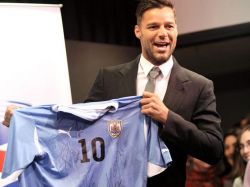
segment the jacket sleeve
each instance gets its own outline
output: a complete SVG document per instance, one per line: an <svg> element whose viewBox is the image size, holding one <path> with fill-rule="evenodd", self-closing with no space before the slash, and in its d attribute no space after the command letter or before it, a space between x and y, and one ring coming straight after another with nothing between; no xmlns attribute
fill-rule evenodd
<svg viewBox="0 0 250 187"><path fill-rule="evenodd" d="M220 125L221 120L219 115L216 110L216 100L213 89L213 85L212 81L207 81L204 85L197 97L196 102L194 106L190 120L184 119L181 114L171 111L169 111L168 117L161 134L162 138L169 142L188 154L193 156L210 164L214 164L218 162L222 157L223 153L223 138L222 131Z"/></svg>

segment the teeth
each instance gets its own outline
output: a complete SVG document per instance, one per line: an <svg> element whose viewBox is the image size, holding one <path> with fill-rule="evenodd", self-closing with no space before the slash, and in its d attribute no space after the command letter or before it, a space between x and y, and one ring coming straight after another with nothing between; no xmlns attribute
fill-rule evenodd
<svg viewBox="0 0 250 187"><path fill-rule="evenodd" d="M156 46L161 47L165 47L167 45L165 44L156 44Z"/></svg>
<svg viewBox="0 0 250 187"><path fill-rule="evenodd" d="M169 45L166 43L156 43L155 45L158 47L164 47Z"/></svg>

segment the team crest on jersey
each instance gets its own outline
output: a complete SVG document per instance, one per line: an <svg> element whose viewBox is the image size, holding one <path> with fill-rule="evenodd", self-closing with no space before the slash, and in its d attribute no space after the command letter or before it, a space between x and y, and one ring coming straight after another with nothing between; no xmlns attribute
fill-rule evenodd
<svg viewBox="0 0 250 187"><path fill-rule="evenodd" d="M116 138L121 134L122 128L122 121L120 120L111 120L107 122L108 124L108 129L109 133L112 138Z"/></svg>

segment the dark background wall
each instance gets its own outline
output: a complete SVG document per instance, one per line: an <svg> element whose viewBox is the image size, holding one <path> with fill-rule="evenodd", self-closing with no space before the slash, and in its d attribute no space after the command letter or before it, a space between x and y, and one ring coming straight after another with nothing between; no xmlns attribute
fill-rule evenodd
<svg viewBox="0 0 250 187"><path fill-rule="evenodd" d="M129 61L140 53L139 42L135 39L133 31L135 20L134 13L138 0L128 0L124 1L116 0L109 0L105 1L99 0L94 1L92 0L11 0L9 1L0 1L1 2L26 3L40 3L63 4L62 10L62 14L69 68L72 93L74 103L83 101L86 96L99 68L106 66L113 65ZM214 81L215 91L217 98L218 110L223 118L222 125L223 129L227 129L244 115L250 111L250 22L244 23L183 34L179 34L177 48L174 54L177 59L183 66L202 74ZM222 9L223 15L227 11Z"/></svg>
<svg viewBox="0 0 250 187"><path fill-rule="evenodd" d="M85 42L73 40L66 40L66 46L68 61L70 78L72 94L73 102L75 103L82 102L87 96L88 92L94 81L99 69L104 67L118 64L127 62L131 60L140 53L140 49L135 47L121 46L108 44L104 44L89 42Z"/></svg>

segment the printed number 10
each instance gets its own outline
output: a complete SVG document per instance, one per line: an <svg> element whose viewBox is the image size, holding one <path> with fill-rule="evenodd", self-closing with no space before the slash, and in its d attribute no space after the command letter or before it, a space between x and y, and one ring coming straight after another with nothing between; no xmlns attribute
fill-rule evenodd
<svg viewBox="0 0 250 187"><path fill-rule="evenodd" d="M99 162L103 160L104 160L105 156L105 144L104 140L100 137L98 137L94 138L91 142L92 152L93 159L98 162ZM82 149L82 158L81 163L90 162L90 159L89 159L87 154L88 150L87 152L86 140L84 139L82 139L78 141L81 145ZM99 142L100 150L100 155L98 158L97 153L97 142Z"/></svg>

